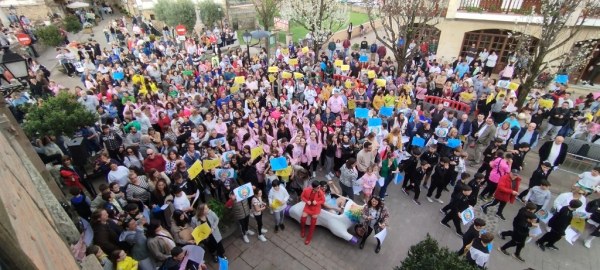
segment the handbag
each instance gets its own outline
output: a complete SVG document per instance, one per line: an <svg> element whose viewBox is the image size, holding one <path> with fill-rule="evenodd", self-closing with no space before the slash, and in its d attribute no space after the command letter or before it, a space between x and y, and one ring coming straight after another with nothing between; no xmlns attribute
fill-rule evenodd
<svg viewBox="0 0 600 270"><path fill-rule="evenodd" d="M357 236L362 237L365 235L366 231L367 230L365 225L361 223L360 224L356 224L354 228L355 232Z"/></svg>

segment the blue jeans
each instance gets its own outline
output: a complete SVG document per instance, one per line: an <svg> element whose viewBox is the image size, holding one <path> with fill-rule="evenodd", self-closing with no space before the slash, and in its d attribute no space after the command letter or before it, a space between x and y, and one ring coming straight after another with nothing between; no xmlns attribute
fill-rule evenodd
<svg viewBox="0 0 600 270"><path fill-rule="evenodd" d="M381 198L385 198L385 195L387 191L387 189L392 180L394 175L393 173L388 173L390 174L386 177L385 178L383 188L382 186L379 193L379 197Z"/></svg>

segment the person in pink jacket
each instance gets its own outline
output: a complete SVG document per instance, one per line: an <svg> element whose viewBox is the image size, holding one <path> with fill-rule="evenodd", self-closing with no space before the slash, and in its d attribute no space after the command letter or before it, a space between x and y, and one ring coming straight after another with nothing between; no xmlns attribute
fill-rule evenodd
<svg viewBox="0 0 600 270"><path fill-rule="evenodd" d="M496 190L499 181L501 177L509 173L511 168L513 155L510 153L505 153L503 158L500 156L490 162L490 170L489 179L485 189L481 192L480 197L483 198L487 195L487 196L491 196Z"/></svg>
<svg viewBox="0 0 600 270"><path fill-rule="evenodd" d="M309 139L307 141L307 146L308 152L307 154L310 167L310 169L312 172L312 178L316 177L316 171L318 163L318 159L320 158L322 150L323 150L323 145L316 133L315 131L311 131Z"/></svg>
<svg viewBox="0 0 600 270"><path fill-rule="evenodd" d="M379 178L379 174L375 172L376 165L371 165L373 166L368 167L365 173L359 180L359 182L362 182L362 189L364 196L363 201L368 201Z"/></svg>

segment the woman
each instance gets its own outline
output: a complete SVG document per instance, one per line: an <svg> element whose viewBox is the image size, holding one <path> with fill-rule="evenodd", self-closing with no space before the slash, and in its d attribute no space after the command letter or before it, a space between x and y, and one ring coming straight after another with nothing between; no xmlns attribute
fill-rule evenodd
<svg viewBox="0 0 600 270"><path fill-rule="evenodd" d="M386 228L389 215L387 209L383 203L380 197L374 196L366 203L362 210L362 223L365 229L366 229L365 233L362 237L359 246L360 249L363 249L367 239L370 234L374 231L377 233ZM377 245L374 253L379 253L381 246L381 241L377 238Z"/></svg>
<svg viewBox="0 0 600 270"><path fill-rule="evenodd" d="M144 205L149 206L150 196L151 193L150 188L145 176L138 176L134 170L130 170L129 177L129 183L126 187L125 191L127 202L134 203L138 204L139 209L144 209Z"/></svg>
<svg viewBox="0 0 600 270"><path fill-rule="evenodd" d="M285 229L284 220L284 210L286 209L288 200L289 200L290 196L285 188L281 188L281 184L279 180L273 180L271 184L273 188L269 192L268 198L271 209L275 218L275 232L276 234L280 228L282 231Z"/></svg>
<svg viewBox="0 0 600 270"><path fill-rule="evenodd" d="M178 164L179 163L183 162L185 166L185 163L180 157L176 151L172 150L170 150L167 155L166 159L165 169L165 173L169 176L173 174L177 170Z"/></svg>
<svg viewBox="0 0 600 270"><path fill-rule="evenodd" d="M219 222L218 216L209 208L207 204L202 203L198 207L196 214L192 219L191 222L192 227L195 228L205 223L211 228L211 232L209 236L202 242L206 248L213 256L213 262L218 262L218 257L225 258L225 251L222 242L222 237L218 226Z"/></svg>
<svg viewBox="0 0 600 270"><path fill-rule="evenodd" d="M234 218L237 220L241 227L242 236L245 243L250 243L249 238L248 240L248 235L254 235L253 231L249 230L248 225L249 224L250 210L247 200L243 200L238 202L234 193L230 191L229 195L229 199L226 203L225 206L232 209Z"/></svg>
<svg viewBox="0 0 600 270"><path fill-rule="evenodd" d="M98 246L107 253L111 253L116 250L120 249L119 242L119 235L121 234L122 230L114 221L110 220L108 213L105 209L98 209L92 213L91 219L92 227L94 234L94 244Z"/></svg>
<svg viewBox="0 0 600 270"><path fill-rule="evenodd" d="M151 255L155 262L155 265L160 265L171 256L171 251L176 245L170 233L161 226L159 220L153 220L147 227L146 229L147 245Z"/></svg>
<svg viewBox="0 0 600 270"><path fill-rule="evenodd" d="M353 200L354 191L353 190L353 186L356 184L358 176L358 172L356 168L356 158L349 158L345 164L340 169L341 173L340 174L340 186L342 190L342 196L347 197Z"/></svg>
<svg viewBox="0 0 600 270"><path fill-rule="evenodd" d="M512 130L510 128L510 123L506 121L502 123L500 127L496 129L495 138L498 138L502 140L502 145L505 147L511 135Z"/></svg>
<svg viewBox="0 0 600 270"><path fill-rule="evenodd" d="M171 182L169 178L164 172L160 172L153 168L149 170L148 175L148 182L150 191L154 191L156 187L158 180L164 180L169 186Z"/></svg>
<svg viewBox="0 0 600 270"><path fill-rule="evenodd" d="M126 150L126 155L124 156L124 160L123 165L128 168L133 168L131 167L138 168L143 168L143 158L141 154L133 147L127 147Z"/></svg>
<svg viewBox="0 0 600 270"><path fill-rule="evenodd" d="M255 189L255 194L251 200L252 207L251 212L257 222L258 238L260 241L265 242L267 241L263 234L267 232L267 230L262 228L263 226L262 217L262 213L266 208L266 203L263 202L262 194L263 195L262 189L258 188Z"/></svg>
<svg viewBox="0 0 600 270"><path fill-rule="evenodd" d="M189 224L189 218L186 213L180 210L174 210L173 214L171 226L171 232L175 243L182 246L190 244L195 244L192 234L193 228Z"/></svg>
<svg viewBox="0 0 600 270"><path fill-rule="evenodd" d="M512 159L513 155L510 153L505 153L504 158L500 157L493 160L489 163L490 167L490 173L488 183L479 196L483 199L485 195L492 196L496 190L499 180L503 176L509 173L512 163Z"/></svg>
<svg viewBox="0 0 600 270"><path fill-rule="evenodd" d="M380 190L379 197L384 201L387 194L387 188L396 174L399 173L398 166L398 162L397 155L392 151L392 147L388 145L384 154L382 160L380 172L380 176L384 178L384 184Z"/></svg>
<svg viewBox="0 0 600 270"><path fill-rule="evenodd" d="M82 183L83 179L83 174L81 174L77 168L72 165L72 159L68 156L64 156L62 160L62 165L59 171L65 185L69 187L77 187L81 190L85 189ZM86 187L92 198L97 195L93 187L91 189Z"/></svg>
<svg viewBox="0 0 600 270"><path fill-rule="evenodd" d="M144 226L147 222L145 218L143 218L136 220L128 216L123 222L124 230L119 237L119 241L127 243L131 248L129 252L131 256L135 261L139 262L138 269L143 270L154 270L155 268L151 259L149 251L147 245L147 239L144 233Z"/></svg>

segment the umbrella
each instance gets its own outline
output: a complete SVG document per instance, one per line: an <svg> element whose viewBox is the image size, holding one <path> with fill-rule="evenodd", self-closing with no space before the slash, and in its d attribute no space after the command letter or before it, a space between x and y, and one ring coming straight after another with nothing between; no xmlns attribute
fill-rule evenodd
<svg viewBox="0 0 600 270"><path fill-rule="evenodd" d="M74 9L89 7L90 5L88 3L80 2L74 2L66 6L67 8Z"/></svg>
<svg viewBox="0 0 600 270"><path fill-rule="evenodd" d="M262 30L256 30L249 33L251 34L253 39L260 39L269 37L271 34L271 32Z"/></svg>

